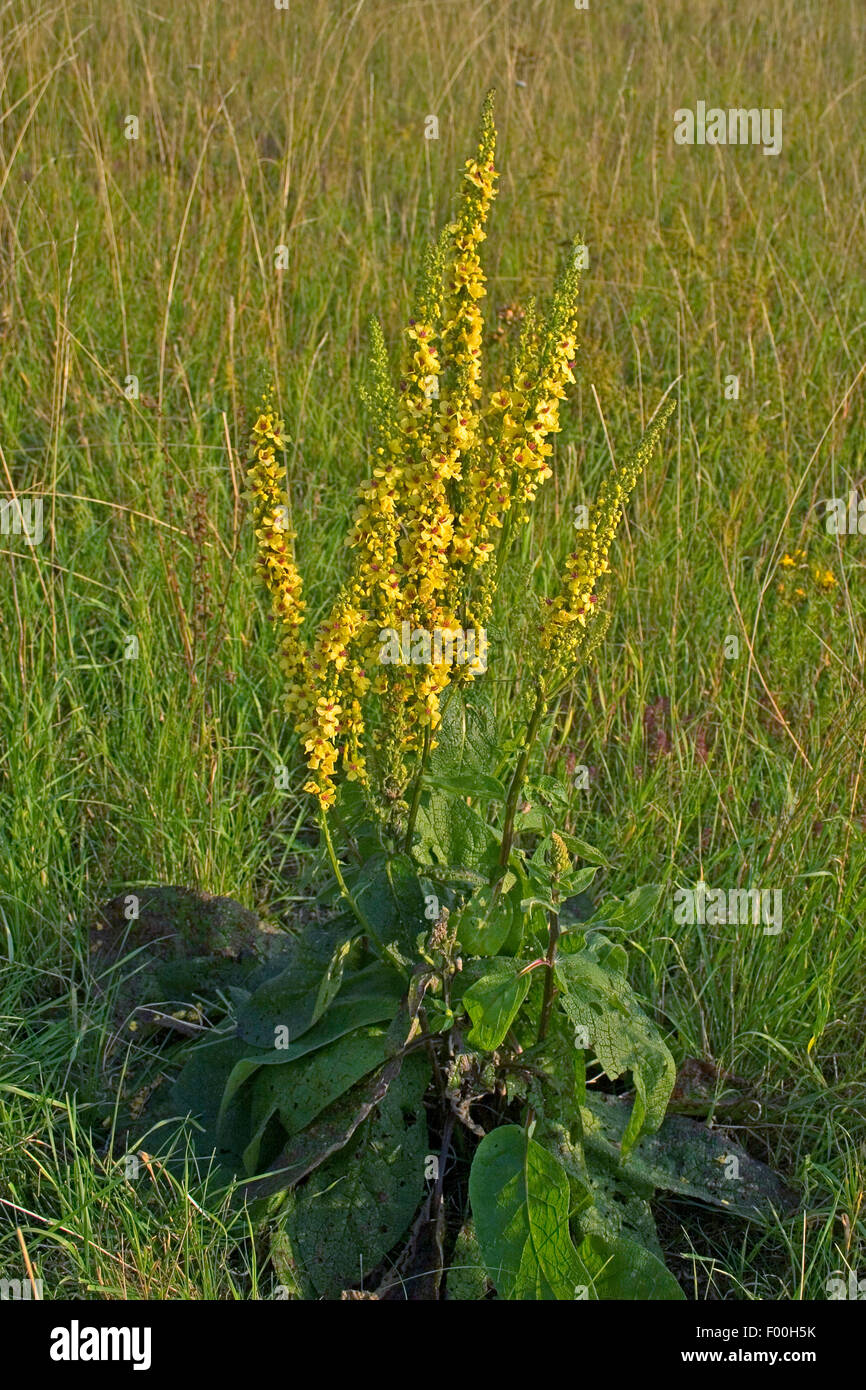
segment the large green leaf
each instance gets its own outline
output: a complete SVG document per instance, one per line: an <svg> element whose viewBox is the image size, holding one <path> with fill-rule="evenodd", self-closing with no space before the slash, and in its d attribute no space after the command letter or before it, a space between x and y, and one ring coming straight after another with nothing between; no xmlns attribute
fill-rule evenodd
<svg viewBox="0 0 866 1390"><path fill-rule="evenodd" d="M530 988L531 978L529 971L522 972L524 963L507 958L495 958L489 962L490 970L463 993L462 1004L473 1023L466 1040L473 1047L490 1052L500 1046L512 1024Z"/></svg>
<svg viewBox="0 0 866 1390"><path fill-rule="evenodd" d="M380 954L397 965L404 973L408 973L416 957L416 941L419 933L429 929L430 923L425 916L425 898L418 880L418 871L405 853L389 856L379 852L365 862L359 869L346 873L346 881L368 924L373 941Z"/></svg>
<svg viewBox="0 0 866 1390"><path fill-rule="evenodd" d="M679 1301L685 1298L683 1291L675 1278L657 1256L635 1241L622 1235L610 1242L598 1235L588 1235L578 1244L578 1253L590 1275L591 1281L585 1296L602 1300Z"/></svg>
<svg viewBox="0 0 866 1390"><path fill-rule="evenodd" d="M273 1045L275 1035L271 1027L265 1037L261 1021L265 1016L287 1030L289 1039L293 1042L317 1022L340 990L345 962L352 945L352 934L342 926L329 928L311 928L280 956L282 967L279 973L269 976L239 1008L238 1027L240 1035L259 1046Z"/></svg>
<svg viewBox="0 0 866 1390"><path fill-rule="evenodd" d="M389 1063L350 1088L299 1133L288 1138L285 1146L272 1160L267 1168L251 1177L243 1190L244 1195L256 1199L291 1189L347 1145L369 1114L379 1105L400 1068L401 1059L392 1059Z"/></svg>
<svg viewBox="0 0 866 1390"><path fill-rule="evenodd" d="M480 680L464 688L450 687L445 700L442 721L436 733L436 745L429 760L429 772L434 775L454 775L471 771L487 773L496 765L498 756L496 723L489 697L489 688Z"/></svg>
<svg viewBox="0 0 866 1390"><path fill-rule="evenodd" d="M336 1299L342 1290L369 1276L406 1231L424 1193L425 1163L429 1143L422 1097L429 1080L429 1065L425 1057L415 1054L406 1058L402 1069L373 1114L360 1127L349 1145L317 1169L290 1201L283 1220L294 1254L318 1295Z"/></svg>
<svg viewBox="0 0 866 1390"><path fill-rule="evenodd" d="M596 911L586 926L615 928L619 931L630 932L636 931L650 919L658 906L663 889L660 885L644 885L634 889L622 900L611 899L603 902Z"/></svg>
<svg viewBox="0 0 866 1390"><path fill-rule="evenodd" d="M432 792L427 803L419 808L416 824L420 837L420 849L443 865L457 865L474 870L478 870L493 842L493 835L484 818L464 801L441 792Z"/></svg>
<svg viewBox="0 0 866 1390"><path fill-rule="evenodd" d="M252 1173L258 1164L260 1140L273 1115L278 1115L283 1129L289 1136L298 1133L354 1085L384 1062L387 1033L383 1028L370 1027L356 1030L320 1049L292 1062L261 1068L251 1083L251 1122L252 1136L243 1156L247 1172Z"/></svg>
<svg viewBox="0 0 866 1390"><path fill-rule="evenodd" d="M573 1300L578 1289L592 1282L574 1247L569 1231L570 1186L565 1170L553 1155L531 1139L525 1129L512 1125L494 1129L484 1138L475 1153L469 1179L469 1196L476 1233L488 1274L501 1298L512 1300Z"/></svg>
<svg viewBox="0 0 866 1390"><path fill-rule="evenodd" d="M337 996L317 1023L299 1034L294 1032L291 1025L296 996L287 972L266 983L250 997L238 1013L238 1033L255 1048L276 1049L275 1063L285 1062L332 1041L355 1027L383 1021L393 1016L405 989L398 973L379 963L375 962L345 979ZM276 1048L277 1041L287 1040L277 1031L286 1027L288 1046Z"/></svg>
<svg viewBox="0 0 866 1390"><path fill-rule="evenodd" d="M246 1045L239 1038L232 1038L203 1042L194 1048L174 1084L171 1095L171 1108L176 1115L190 1115L195 1123L192 1128L194 1152L203 1157L216 1153L219 1162L232 1172L240 1167L240 1157L248 1140L250 1128L250 1097L240 1097L227 1115L222 1134L218 1137L218 1117L227 1077L246 1052Z"/></svg>
<svg viewBox="0 0 866 1390"><path fill-rule="evenodd" d="M275 1046L277 1030L282 1024L279 993L264 987L251 997L243 1009L243 1020L239 1019L239 1030L246 1045L245 1053L235 1063L227 1079L220 1109L220 1125L239 1089L263 1066L279 1066L311 1053L360 1027L393 1020L399 1009L404 990L403 982L397 973L376 962L346 979L337 998L316 1025L305 1031L297 1041L283 1048Z"/></svg>
<svg viewBox="0 0 866 1390"><path fill-rule="evenodd" d="M586 841L560 829L559 834L569 850L587 863L601 866L609 867L609 861L601 851Z"/></svg>
<svg viewBox="0 0 866 1390"><path fill-rule="evenodd" d="M662 1122L676 1076L674 1060L655 1027L643 1012L621 969L621 954L605 951L611 943L599 942L598 949L587 948L575 954L559 957L555 968L561 1003L573 1027L580 1032L609 1077L614 1080L626 1071L631 1071L635 1089L635 1097L630 1118L622 1137L622 1151L625 1156L644 1130L656 1130Z"/></svg>
<svg viewBox="0 0 866 1390"><path fill-rule="evenodd" d="M424 779L427 785L457 797L471 797L480 800L496 800L504 802L506 798L506 789L499 779L483 773L474 771L469 773L455 774L427 774Z"/></svg>
<svg viewBox="0 0 866 1390"><path fill-rule="evenodd" d="M474 893L467 903L455 916L458 942L463 951L470 955L483 956L495 956L514 933L521 920L521 902L509 894L498 894L492 885L486 885Z"/></svg>
<svg viewBox="0 0 866 1390"><path fill-rule="evenodd" d="M725 1132L682 1116L667 1116L657 1133L643 1136L623 1164L621 1142L628 1122L630 1106L623 1098L589 1093L581 1110L584 1144L596 1163L605 1161L618 1181L639 1183L696 1199L749 1219L772 1223L774 1212L787 1212L797 1203L794 1195L768 1166L751 1156Z"/></svg>

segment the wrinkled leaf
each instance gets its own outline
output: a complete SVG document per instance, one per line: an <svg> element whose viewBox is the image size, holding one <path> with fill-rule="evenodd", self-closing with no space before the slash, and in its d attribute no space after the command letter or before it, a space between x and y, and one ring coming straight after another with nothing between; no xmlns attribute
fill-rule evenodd
<svg viewBox="0 0 866 1390"><path fill-rule="evenodd" d="M624 975L600 962L592 950L585 950L559 957L555 969L561 1004L574 1028L583 1032L589 1046L610 1079L615 1079L626 1071L631 1071L636 1092L630 1118L621 1140L623 1154L627 1154L643 1131L657 1129L662 1121L675 1079L675 1066L672 1056L652 1022L645 1015Z"/></svg>
<svg viewBox="0 0 866 1390"><path fill-rule="evenodd" d="M462 800L447 797L444 793L430 794L429 805L420 807L416 823L424 849L437 855L442 864L459 865L477 871L484 861L486 852L493 841L492 833L481 815Z"/></svg>
<svg viewBox="0 0 866 1390"><path fill-rule="evenodd" d="M471 797L481 800L493 800L506 801L506 789L497 778L478 772L458 774L440 774L426 773L424 780L427 785L459 797Z"/></svg>
<svg viewBox="0 0 866 1390"><path fill-rule="evenodd" d="M627 1162L622 1162L621 1141L628 1122L629 1103L621 1098L589 1093L582 1111L585 1148L607 1162L626 1181L631 1180L693 1198L747 1218L770 1223L774 1211L785 1213L797 1205L794 1195L767 1165L749 1156L743 1148L723 1132L682 1116L667 1116L657 1133L643 1136L628 1157Z"/></svg>
<svg viewBox="0 0 866 1390"><path fill-rule="evenodd" d="M466 689L454 685L449 691L444 704L442 721L436 732L437 745L429 760L429 772L434 775L450 775L470 771L484 772L497 763L497 733L495 720L487 691L482 683L476 680Z"/></svg>
<svg viewBox="0 0 866 1390"><path fill-rule="evenodd" d="M479 1301L485 1299L489 1290L487 1274L472 1222L468 1221L460 1230L456 1239L451 1260L446 1271L446 1300Z"/></svg>
<svg viewBox="0 0 866 1390"><path fill-rule="evenodd" d="M425 1057L415 1054L406 1058L400 1075L392 1083L377 1109L365 1120L351 1144L322 1165L296 1193L283 1220L293 1253L320 1297L338 1298L342 1290L368 1277L406 1231L423 1195L425 1158L429 1142L422 1098L431 1074Z"/></svg>

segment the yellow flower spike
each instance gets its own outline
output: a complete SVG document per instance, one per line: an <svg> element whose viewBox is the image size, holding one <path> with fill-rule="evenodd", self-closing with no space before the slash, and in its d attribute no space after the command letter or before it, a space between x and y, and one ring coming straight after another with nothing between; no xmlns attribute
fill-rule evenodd
<svg viewBox="0 0 866 1390"><path fill-rule="evenodd" d="M589 526L579 533L579 539L566 567L561 595L546 602L547 615L540 632L538 672L561 680L573 671L583 653L584 645L599 612L598 583L610 571L608 555L624 508L676 404L672 399L660 412L647 430L625 466L605 479L597 499L590 512Z"/></svg>
<svg viewBox="0 0 866 1390"><path fill-rule="evenodd" d="M488 284L478 255L497 184L492 99L488 96L482 115L479 145L462 167L457 216L427 255L403 345L398 391L394 389L382 330L372 325L372 388L362 393L376 429L366 479L358 489L349 537L349 572L330 612L307 644L304 635L304 609L280 458L284 429L268 397L252 428L249 478L261 577L269 589L280 632L280 664L287 677L286 707L299 734L310 777L304 785L326 811L334 803L338 779L366 782L367 714L379 808L393 832L408 812L407 839L411 836L418 791L410 808L402 798L422 759L435 744L444 693L451 682L468 683L486 669L486 656L432 654L434 633L474 637L478 645L493 605L500 564L539 487L553 475L553 440L559 429L559 405L574 377L578 258L573 256L558 281L546 320L537 320L532 303L525 307L518 357L506 381L485 400L482 391L483 302ZM563 671L599 633L597 586L609 567L608 554L620 514L644 460L641 455L634 477L625 469L600 493L589 530L569 564L561 596L548 602L537 661ZM381 630L400 634L399 659L385 658Z"/></svg>

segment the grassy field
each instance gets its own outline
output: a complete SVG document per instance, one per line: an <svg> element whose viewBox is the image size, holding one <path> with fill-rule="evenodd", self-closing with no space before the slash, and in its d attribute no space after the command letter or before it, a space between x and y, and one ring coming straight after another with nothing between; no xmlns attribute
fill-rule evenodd
<svg viewBox="0 0 866 1390"><path fill-rule="evenodd" d="M660 1213L668 1260L695 1298L824 1298L831 1273L866 1270L862 1208L866 1159L866 833L863 538L827 533L820 505L864 481L865 12L859 0L595 0L587 13L562 0L292 0L286 12L265 1L0 0L0 494L43 498L44 540L0 534L0 1274L21 1277L25 1250L49 1297L251 1298L268 1296L274 1278L245 1220L157 1166L126 1180L121 1119L138 1076L171 1066L154 1044L119 1043L88 966L87 932L97 906L125 886L164 881L230 895L279 923L304 909L294 873L311 821L306 797L274 787L274 765L297 767L243 501L245 437L263 385L273 376L291 437L299 553L314 616L331 600L355 484L366 474L362 402L368 315L377 314L395 345L423 245L446 218L485 90L496 87L502 181L486 249L494 367L514 330L505 311L547 290L562 248L577 231L588 245L578 371L534 537L508 575L497 621L515 640L491 668L506 719L519 683L528 575L543 588L569 549L573 514L677 378L680 409L630 511L615 557L616 611L608 640L564 707L546 770L591 768L589 790L574 790L570 828L616 855L604 889L666 883L666 908L637 941L638 985L678 1058L705 1058L748 1082L759 1100L736 1137L779 1169L802 1197L798 1216L765 1233L670 1201ZM782 108L784 150L675 145L673 111L697 104ZM676 924L672 890L696 882L783 890L783 929ZM109 1095L117 1103L94 1129L93 1104ZM805 569L780 563L803 550Z"/></svg>

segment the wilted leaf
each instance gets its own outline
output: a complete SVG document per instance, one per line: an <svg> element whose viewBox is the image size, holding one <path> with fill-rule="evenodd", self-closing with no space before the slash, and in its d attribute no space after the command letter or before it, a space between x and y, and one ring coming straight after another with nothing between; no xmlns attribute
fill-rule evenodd
<svg viewBox="0 0 866 1390"><path fill-rule="evenodd" d="M429 1063L417 1054L406 1058L400 1075L394 1080L378 1107L363 1123L351 1144L319 1167L295 1195L284 1220L293 1252L320 1297L335 1298L344 1288L371 1274L408 1228L424 1191L424 1162L429 1143L422 1098L429 1080Z"/></svg>
<svg viewBox="0 0 866 1390"><path fill-rule="evenodd" d="M629 1103L622 1098L589 1094L582 1110L585 1146L613 1165L626 1181L630 1179L706 1202L752 1220L770 1221L774 1211L787 1212L797 1203L794 1195L768 1166L755 1159L726 1134L683 1116L668 1116L656 1134L643 1136L623 1163L620 1144L628 1122Z"/></svg>

